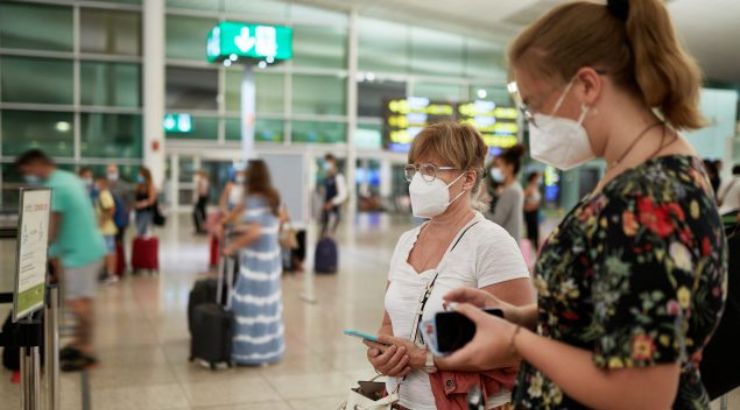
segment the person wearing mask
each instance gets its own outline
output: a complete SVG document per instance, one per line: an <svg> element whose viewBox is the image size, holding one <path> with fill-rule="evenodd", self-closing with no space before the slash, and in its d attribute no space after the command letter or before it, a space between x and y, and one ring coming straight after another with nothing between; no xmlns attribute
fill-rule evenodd
<svg viewBox="0 0 740 410"><path fill-rule="evenodd" d="M229 181L227 183L221 195L219 202L219 209L224 215L233 210L244 201L244 187L246 183L246 170L238 170L234 173L234 177Z"/></svg>
<svg viewBox="0 0 740 410"><path fill-rule="evenodd" d="M324 159L325 178L324 183L325 195L322 216L322 236L326 236L335 232L340 220L340 207L347 199L347 186L345 176L338 172L336 158L331 154L327 154Z"/></svg>
<svg viewBox="0 0 740 410"><path fill-rule="evenodd" d="M97 192L95 189L93 173L92 169L87 167L81 167L78 173L79 178L81 179L90 197L93 202L95 201L97 196Z"/></svg>
<svg viewBox="0 0 740 410"><path fill-rule="evenodd" d="M533 171L527 177L527 186L524 192L524 217L526 225L527 237L535 250L539 248L540 208L542 201L542 195L539 187L541 175L538 171Z"/></svg>
<svg viewBox="0 0 740 410"><path fill-rule="evenodd" d="M282 313L281 285L282 263L278 238L280 222L279 217L281 200L279 192L273 187L268 167L263 160L250 160L248 166L249 184L246 188L246 198L244 211L235 222L234 235L228 245L224 247L223 254L227 256L238 255L240 266L239 273L233 295L232 309L235 317L235 324L232 354L233 361L240 365L260 365L278 362L284 351L284 329Z"/></svg>
<svg viewBox="0 0 740 410"><path fill-rule="evenodd" d="M210 183L207 174L203 169L196 172L195 183L196 200L193 212L193 219L195 230L195 234L200 235L205 234L206 212L206 207L208 203L210 188Z"/></svg>
<svg viewBox="0 0 740 410"><path fill-rule="evenodd" d="M130 214L134 206L133 188L125 181L120 178L119 167L112 163L107 166L106 171L108 188L112 195L116 206L114 217L114 222L116 226L117 232L115 236L115 244L117 251L117 261L116 274L123 275L126 269L125 234L129 224Z"/></svg>
<svg viewBox="0 0 740 410"><path fill-rule="evenodd" d="M724 183L724 185L720 188L718 198L718 203L720 206L720 214L722 215L740 210L740 164L733 166L732 173L732 177Z"/></svg>
<svg viewBox="0 0 740 410"><path fill-rule="evenodd" d="M137 184L135 188L135 220L138 236L143 236L147 234L153 222L154 214L154 206L156 206L157 193L149 169L145 167L140 167L137 177Z"/></svg>
<svg viewBox="0 0 740 410"><path fill-rule="evenodd" d="M116 210L116 204L112 195L108 187L108 182L107 177L101 176L95 178L95 183L96 199L94 202L99 228L105 240L107 253L105 257L105 269L101 277L101 281L107 284L118 282L118 277L115 273L116 271L117 261L115 240L117 232L117 228L114 222L114 217Z"/></svg>
<svg viewBox="0 0 740 410"><path fill-rule="evenodd" d="M524 152L524 146L517 144L501 153L491 171L495 181L501 183L503 187L491 215L491 220L500 225L519 243L522 238L522 213L524 205L524 195L522 187L518 180L518 175L521 169Z"/></svg>
<svg viewBox="0 0 740 410"><path fill-rule="evenodd" d="M103 265L103 258L106 253L105 243L99 229L85 184L74 174L57 168L50 158L40 150L30 150L17 158L16 165L27 181L33 185L40 183L44 186L52 189L52 211L49 234L50 246L48 255L52 258L59 258L63 269L61 276L66 304L70 311L74 313L78 321L72 343L60 351L61 369L65 371L78 371L97 363L93 343L94 313L94 300L96 292L98 275Z"/></svg>
<svg viewBox="0 0 740 410"><path fill-rule="evenodd" d="M578 0L555 8L522 32L508 51L522 109L530 124L530 148L533 158L565 171L593 159L602 157L608 166L599 184L568 213L541 250L535 269L538 303L516 308L496 297L473 289L459 289L445 296L448 302L467 302L456 309L477 323L474 340L443 362L473 370L492 368L515 357L523 359L514 396L516 409L709 409L709 399L699 373L702 351L710 339L723 311L726 291L727 242L707 175L692 146L677 132L698 129L706 124L698 105L702 78L698 67L679 42L663 0L610 0L606 5ZM485 316L474 306L501 306L506 320Z"/></svg>
<svg viewBox="0 0 740 410"><path fill-rule="evenodd" d="M410 185L411 204L414 216L429 220L420 226L405 233L400 237L391 260L385 302L385 311L379 333L380 344L368 342L367 359L377 371L388 376L387 392L395 391L400 381L400 408L426 410L453 408L449 402L463 400L470 385L487 385L488 409L508 409L511 388L514 374L510 368L485 374L460 374L462 367L444 365L426 349L418 347L416 342L421 342L417 324L422 320L428 320L443 309L442 296L451 290L464 286L470 286L519 306L533 302L529 273L517 244L503 228L486 219L476 209L480 204L475 203L485 178L484 163L488 148L475 127L449 122L442 122L427 127L416 136L411 146L405 171ZM420 319L415 312L421 307L419 301L427 286L432 286ZM457 377L468 378L469 383L459 384L459 389L449 390L449 381ZM500 367L515 365L516 360Z"/></svg>

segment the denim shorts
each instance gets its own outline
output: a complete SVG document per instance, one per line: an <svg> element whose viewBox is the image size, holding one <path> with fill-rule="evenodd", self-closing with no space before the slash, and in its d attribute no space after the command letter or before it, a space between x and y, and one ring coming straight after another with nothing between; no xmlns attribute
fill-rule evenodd
<svg viewBox="0 0 740 410"><path fill-rule="evenodd" d="M116 252L116 244L115 235L106 235L105 237L104 235L105 245L106 243L107 254L115 254Z"/></svg>

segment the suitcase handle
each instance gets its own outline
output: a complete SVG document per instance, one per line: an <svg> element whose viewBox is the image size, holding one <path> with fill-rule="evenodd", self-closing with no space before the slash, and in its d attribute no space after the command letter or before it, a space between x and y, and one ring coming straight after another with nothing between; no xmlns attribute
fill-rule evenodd
<svg viewBox="0 0 740 410"><path fill-rule="evenodd" d="M232 301L232 294L231 287L233 286L235 257L222 255L219 261L218 280L216 303L220 305L223 299L224 279L226 279L227 294L226 297L226 308L230 309Z"/></svg>

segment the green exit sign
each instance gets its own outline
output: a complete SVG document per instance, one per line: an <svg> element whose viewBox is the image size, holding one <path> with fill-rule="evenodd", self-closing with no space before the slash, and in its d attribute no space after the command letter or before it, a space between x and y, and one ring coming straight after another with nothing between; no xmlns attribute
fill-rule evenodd
<svg viewBox="0 0 740 410"><path fill-rule="evenodd" d="M289 27L258 24L250 24L224 21L218 24L210 32L207 39L207 59L211 63L228 59L234 61L241 58L271 62L291 59L293 55L292 44L293 29Z"/></svg>
<svg viewBox="0 0 740 410"><path fill-rule="evenodd" d="M190 133L193 129L192 118L190 114L180 113L181 114L174 113L172 114L166 114L164 118L163 125L165 132L170 133Z"/></svg>

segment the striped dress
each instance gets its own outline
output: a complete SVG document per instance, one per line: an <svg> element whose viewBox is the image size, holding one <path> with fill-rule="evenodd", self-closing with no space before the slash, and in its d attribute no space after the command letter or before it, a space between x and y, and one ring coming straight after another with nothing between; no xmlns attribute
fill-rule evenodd
<svg viewBox="0 0 740 410"><path fill-rule="evenodd" d="M261 226L261 234L258 240L239 252L240 267L234 292L232 306L236 323L235 328L232 358L235 363L243 365L257 365L273 363L279 361L284 350L284 332L281 281L282 268L280 248L278 242L279 220L270 210L264 197L253 195L246 198L246 207L242 222L249 224L257 224Z"/></svg>

